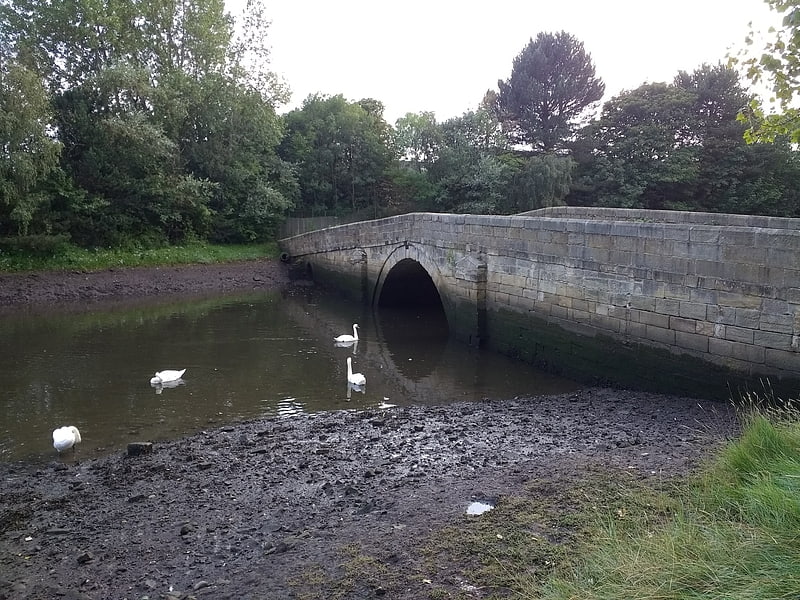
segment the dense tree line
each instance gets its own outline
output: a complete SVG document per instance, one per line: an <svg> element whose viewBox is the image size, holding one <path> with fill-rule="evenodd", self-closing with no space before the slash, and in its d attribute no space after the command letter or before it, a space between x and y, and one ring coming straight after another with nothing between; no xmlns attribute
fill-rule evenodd
<svg viewBox="0 0 800 600"><path fill-rule="evenodd" d="M433 113L407 114L391 125L385 121L383 104L375 99L348 100L341 95L312 95L297 109L279 116L288 91L268 69L266 14L260 0L250 0L245 22L236 27L220 0L77 0L67 3L38 0L0 0L0 237L35 241L42 246L59 239L83 246L158 245L196 240L239 242L271 240L287 215L307 216L357 213L372 216L413 210L505 214L560 204L691 210L800 216L800 194L796 188L800 169L789 107L782 120L765 117L732 68L720 63L678 73L671 83L649 83L619 94L600 106L605 87L581 41L566 32L540 33L514 58L510 77L488 92L474 111L438 123ZM754 63L747 73L780 73L780 62ZM792 27L795 2L780 2Z"/></svg>

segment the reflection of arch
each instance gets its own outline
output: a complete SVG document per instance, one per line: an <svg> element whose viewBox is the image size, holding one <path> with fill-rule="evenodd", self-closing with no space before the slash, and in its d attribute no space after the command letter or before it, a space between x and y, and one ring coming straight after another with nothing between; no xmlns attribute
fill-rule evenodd
<svg viewBox="0 0 800 600"><path fill-rule="evenodd" d="M440 272L435 260L428 255L424 248L413 244L404 243L393 250L383 263L374 287L371 301L372 307L377 308L387 278L394 267L403 260L412 260L418 263L431 279L442 302L442 306L449 322L452 315L452 307L447 295L443 293L445 286L445 278Z"/></svg>
<svg viewBox="0 0 800 600"><path fill-rule="evenodd" d="M384 262L374 289L372 300L376 326L399 372L412 381L418 381L432 373L438 365L449 337L450 310L448 299L441 292L445 282L435 262L423 249L409 244L404 244L392 251ZM414 321L414 327L408 328L409 319Z"/></svg>

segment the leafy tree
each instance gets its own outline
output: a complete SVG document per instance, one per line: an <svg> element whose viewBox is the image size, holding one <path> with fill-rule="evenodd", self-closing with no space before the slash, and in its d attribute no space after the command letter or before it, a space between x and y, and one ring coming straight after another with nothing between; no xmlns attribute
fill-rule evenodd
<svg viewBox="0 0 800 600"><path fill-rule="evenodd" d="M502 148L491 147L486 136L487 124L491 122L491 117L484 108L475 112L469 111L460 117L448 120L441 124L439 156L429 167L430 179L436 186L439 194L435 202L435 210L462 213L495 214L502 212L505 201L505 194L511 175L511 168L499 155Z"/></svg>
<svg viewBox="0 0 800 600"><path fill-rule="evenodd" d="M71 2L50 2L46 0L14 0L0 5L0 34L14 51L31 57L54 92L81 84L96 73L122 62L147 69L156 82L165 73L180 70L198 77L209 72L219 72L225 68L233 33L233 20L225 13L223 0L142 0L135 2L128 0L75 0Z"/></svg>
<svg viewBox="0 0 800 600"><path fill-rule="evenodd" d="M84 228L84 233L93 231L97 240L83 240L92 243L119 244L135 237L149 237L155 241L178 241L208 232L210 213L207 207L211 189L208 185L183 175L178 146L165 135L148 110L153 103L155 93L148 80L147 74L140 69L123 66L104 70L82 85L62 94L58 100L60 133L64 141L68 167L77 184L108 208L99 216L95 230Z"/></svg>
<svg viewBox="0 0 800 600"><path fill-rule="evenodd" d="M576 162L569 156L551 154L527 156L518 153L508 156L507 160L513 172L505 196L505 212L512 213L523 212L545 207L562 205L571 188L573 170Z"/></svg>
<svg viewBox="0 0 800 600"><path fill-rule="evenodd" d="M53 195L51 218L62 218L62 224L80 244L116 244L132 238L173 241L207 235L229 240L264 239L291 205L297 187L292 170L277 158L276 147L283 132L274 105L286 98L286 89L266 68L268 52L264 39L267 27L262 0L249 0L244 25L236 30L222 0L78 0L52 3L46 0L0 0L0 44L7 55L24 61L40 72L59 111L51 133L57 133L64 146L63 163L72 183L56 176L46 186Z"/></svg>
<svg viewBox="0 0 800 600"><path fill-rule="evenodd" d="M605 106L599 120L586 127L573 145L573 155L578 164L575 182L567 200L572 204L770 214L796 214L797 206L792 180L796 175L797 156L787 144L773 146L769 150L746 145L742 135L745 126L737 121L737 110L749 99L734 70L722 65L703 65L692 73L680 72L672 84L647 84L611 99Z"/></svg>
<svg viewBox="0 0 800 600"><path fill-rule="evenodd" d="M534 150L546 153L561 149L572 135L580 117L601 100L605 89L604 82L595 76L595 69L590 56L584 49L583 43L564 31L557 33L538 33L514 60L511 77L507 81L498 80L499 93L496 98L496 111L512 143L530 145Z"/></svg>
<svg viewBox="0 0 800 600"><path fill-rule="evenodd" d="M800 110L793 104L800 87L800 0L765 0L771 9L784 16L782 20L782 27L771 31L773 38L767 42L760 55L747 51L731 57L731 64L743 66L747 79L755 86L766 82L771 86L773 97L782 113L769 114L757 99L753 98L742 112L740 119L750 125L745 134L748 142L770 142L781 136L788 136L792 143L800 143ZM755 43L752 32L745 40L750 48Z"/></svg>
<svg viewBox="0 0 800 600"><path fill-rule="evenodd" d="M60 145L48 131L53 121L48 97L37 74L16 61L3 60L0 64L0 217L0 223L13 224L14 229L6 229L3 233L10 234L27 235L35 213L48 199L39 186L40 181L58 167Z"/></svg>
<svg viewBox="0 0 800 600"><path fill-rule="evenodd" d="M644 85L634 90L625 92L607 102L603 109L600 119L586 129L576 151L576 158L583 159L589 156L595 203L604 206L614 206L659 209L667 208L670 202L680 201L686 197L686 186L694 183L698 171L696 145L691 110L694 98L690 92L671 85L657 83ZM580 144L588 144L589 152L583 151ZM578 176L586 176L585 170Z"/></svg>
<svg viewBox="0 0 800 600"><path fill-rule="evenodd" d="M420 113L408 113L403 117L396 120L394 130L395 139L394 143L399 152L402 159L411 162L418 171L422 171L426 166L436 160L440 139L440 133L434 112L422 112Z"/></svg>
<svg viewBox="0 0 800 600"><path fill-rule="evenodd" d="M187 169L197 178L216 183L215 191L210 206L214 213L212 238L218 241L245 242L270 239L298 196L296 177L291 167L278 158L276 150L283 135L283 126L272 105L263 101L260 92L221 75L208 76L201 84L188 77L175 75L169 88L179 90L182 119L164 117L165 121L180 126L170 137L182 140L181 153ZM175 101L163 103L167 110L175 110Z"/></svg>
<svg viewBox="0 0 800 600"><path fill-rule="evenodd" d="M278 150L282 159L296 166L300 183L300 210L305 214L344 213L375 205L381 201L383 185L393 158L389 129L382 115L383 109L381 104L371 100L363 100L357 103L349 102L341 95L331 96L310 95L301 107L285 115L286 135Z"/></svg>

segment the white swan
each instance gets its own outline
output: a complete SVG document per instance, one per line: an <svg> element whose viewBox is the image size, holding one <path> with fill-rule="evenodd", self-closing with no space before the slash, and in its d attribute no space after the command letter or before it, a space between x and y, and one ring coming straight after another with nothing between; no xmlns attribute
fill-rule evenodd
<svg viewBox="0 0 800 600"><path fill-rule="evenodd" d="M358 386L362 386L366 384L366 380L365 376L361 373L352 373L352 358L348 356L347 361L347 374L348 382L354 385Z"/></svg>
<svg viewBox="0 0 800 600"><path fill-rule="evenodd" d="M59 453L70 448L74 449L74 445L81 442L81 436L79 430L74 426L63 426L54 430L52 434L54 447Z"/></svg>
<svg viewBox="0 0 800 600"><path fill-rule="evenodd" d="M334 337L334 341L338 343L350 343L359 341L358 334L358 324L353 324L353 335L345 334Z"/></svg>
<svg viewBox="0 0 800 600"><path fill-rule="evenodd" d="M186 368L181 370L165 370L156 372L154 377L150 381L151 385L156 385L179 380L183 375L186 371Z"/></svg>

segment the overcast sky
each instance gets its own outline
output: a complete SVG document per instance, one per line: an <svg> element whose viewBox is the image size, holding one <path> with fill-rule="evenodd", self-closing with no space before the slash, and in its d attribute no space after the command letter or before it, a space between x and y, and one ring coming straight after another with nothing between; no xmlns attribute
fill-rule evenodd
<svg viewBox="0 0 800 600"><path fill-rule="evenodd" d="M439 122L476 108L487 89L497 89L497 80L509 78L514 59L538 32L567 31L583 42L606 86L606 99L647 82L671 81L680 70L692 71L703 63L722 62L731 47L742 47L751 21L761 30L780 21L763 0L497 0L477 3L449 0L264 0L272 24L269 31L272 70L283 76L293 91L290 109L299 106L310 93L342 94L352 102L369 96L384 103L389 124L408 112L434 111ZM246 0L226 0L229 10L236 13Z"/></svg>

